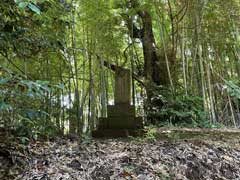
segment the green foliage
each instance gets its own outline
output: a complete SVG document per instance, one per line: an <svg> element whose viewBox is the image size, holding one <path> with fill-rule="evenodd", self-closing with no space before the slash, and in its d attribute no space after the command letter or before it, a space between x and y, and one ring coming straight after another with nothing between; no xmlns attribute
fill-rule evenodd
<svg viewBox="0 0 240 180"><path fill-rule="evenodd" d="M4 54L5 56L10 55L12 51L16 54L14 57L29 59L35 57L46 50L60 48L61 41L63 41L64 35L59 36L59 32L63 33L67 25L66 20L63 20L61 13L64 12L64 7L60 7L58 4L53 2L49 3L46 1L29 1L17 0L14 2L7 2L5 1L1 2L0 7L0 53ZM44 13L41 13L39 6L44 7Z"/></svg>
<svg viewBox="0 0 240 180"><path fill-rule="evenodd" d="M151 108L153 109L148 112L148 117L151 118L156 119L158 124L160 124L164 123L181 126L179 125L190 126L194 126L196 127L200 125L200 123L206 121L206 115L204 112L201 97L193 96L188 96L181 94L173 96L174 95L169 94L165 91L164 95L168 95L167 96L157 95L154 97L152 103L156 102L160 102L163 103L159 106L154 106ZM163 93L162 89L158 91L154 93L164 94Z"/></svg>
<svg viewBox="0 0 240 180"><path fill-rule="evenodd" d="M30 1L15 0L15 3L17 3L19 8L23 8L22 9L28 8L37 14L39 14L40 16L41 12L39 8L38 8L36 4L33 4L35 3Z"/></svg>
<svg viewBox="0 0 240 180"><path fill-rule="evenodd" d="M236 98L240 100L240 87L235 83L232 81L226 81L225 79L225 84L228 92L230 95L231 96Z"/></svg>
<svg viewBox="0 0 240 180"><path fill-rule="evenodd" d="M0 94L0 126L6 128L12 129L20 136L36 137L37 136L52 136L56 131L56 125L53 119L59 114L59 110L55 109L61 107L56 99L57 93L63 91L63 82L60 80L52 80L51 77L59 74L56 68L61 67L63 59L61 52L65 47L64 42L68 21L67 17L68 13L65 6L56 1L15 0L3 0L0 4ZM46 68L49 73L46 74ZM67 69L61 72L66 72Z"/></svg>
<svg viewBox="0 0 240 180"><path fill-rule="evenodd" d="M38 81L24 80L22 77L15 75L9 71L2 73L4 74L0 79L0 125L6 125L9 129L13 129L18 136L35 137L35 138L41 136L47 137L52 136L55 132L55 128L53 123L49 114L44 111L39 109L40 105L45 102L48 94L53 92L58 86L50 86L48 82L44 81ZM12 119L12 113L15 116ZM1 69L6 69L5 67Z"/></svg>
<svg viewBox="0 0 240 180"><path fill-rule="evenodd" d="M206 128L224 128L225 127L222 123L216 122L211 122L208 120L204 120L202 121L198 121L195 126L195 127Z"/></svg>
<svg viewBox="0 0 240 180"><path fill-rule="evenodd" d="M156 140L157 132L157 128L155 126L149 125L151 126L148 126L145 128L146 132L144 135L144 139L146 140L155 141Z"/></svg>
<svg viewBox="0 0 240 180"><path fill-rule="evenodd" d="M24 111L23 112L23 116L19 115L18 119L19 117L18 123L14 124L15 130L17 135L23 137L28 137L36 139L43 137L45 138L54 137L52 136L56 135L56 128L53 122L50 121L49 116L46 112L33 110L26 110Z"/></svg>

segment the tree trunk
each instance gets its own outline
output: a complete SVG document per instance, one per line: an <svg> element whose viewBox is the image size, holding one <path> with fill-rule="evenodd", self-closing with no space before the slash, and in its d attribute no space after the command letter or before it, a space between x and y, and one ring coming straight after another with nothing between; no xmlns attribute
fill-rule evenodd
<svg viewBox="0 0 240 180"><path fill-rule="evenodd" d="M144 62L144 73L143 75L145 79L145 87L147 95L147 102L148 106L152 104L151 100L154 95L154 88L155 86L159 86L168 87L170 84L166 63L164 58L159 58L162 56L158 56L157 53L155 38L153 32L152 19L151 15L148 11L144 10L139 10L138 9L137 14L141 19L142 23L142 27L140 28L136 26L131 18L128 18L128 20L127 25L130 32L130 36L134 39L137 38L141 40L143 48ZM132 0L131 3L131 8L133 8L137 9L136 1ZM159 106L160 109L163 104L160 101L157 106Z"/></svg>
<svg viewBox="0 0 240 180"><path fill-rule="evenodd" d="M153 83L156 85L166 85L168 81L167 76L164 72L165 71L161 71L160 65L162 63L157 55L156 50L156 45L154 36L152 28L152 19L150 14L146 11L139 11L138 14L141 18L143 26L142 29L138 29L131 21L128 25L128 26L132 36L132 38L139 38L141 41L143 46L144 64L144 76L147 82L149 83Z"/></svg>

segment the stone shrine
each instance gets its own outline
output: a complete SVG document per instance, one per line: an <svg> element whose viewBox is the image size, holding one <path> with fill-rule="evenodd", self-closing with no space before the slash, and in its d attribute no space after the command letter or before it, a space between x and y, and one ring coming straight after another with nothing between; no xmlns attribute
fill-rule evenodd
<svg viewBox="0 0 240 180"><path fill-rule="evenodd" d="M106 118L99 118L99 122L98 126L96 130L92 132L93 137L114 137L129 136L134 136L138 135L139 131L138 130L143 128L143 118L141 117L136 117L135 110L135 106L131 105L131 74L130 70L122 68L117 68L115 72L115 82L114 101L114 105L108 105L107 108L107 113L108 117Z"/></svg>

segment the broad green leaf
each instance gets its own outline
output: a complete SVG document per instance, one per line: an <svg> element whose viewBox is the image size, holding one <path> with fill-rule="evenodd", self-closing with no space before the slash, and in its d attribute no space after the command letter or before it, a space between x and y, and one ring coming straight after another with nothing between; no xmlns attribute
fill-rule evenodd
<svg viewBox="0 0 240 180"><path fill-rule="evenodd" d="M36 96L34 94L33 91L29 90L27 94L28 97L33 98Z"/></svg>
<svg viewBox="0 0 240 180"><path fill-rule="evenodd" d="M15 3L19 4L19 3L23 1L21 0L14 0Z"/></svg>
<svg viewBox="0 0 240 180"><path fill-rule="evenodd" d="M32 11L40 15L41 13L40 9L35 5L31 3L29 3L28 6Z"/></svg>
<svg viewBox="0 0 240 180"><path fill-rule="evenodd" d="M27 7L29 4L28 2L21 2L17 4L19 5L18 6L23 9Z"/></svg>
<svg viewBox="0 0 240 180"><path fill-rule="evenodd" d="M65 88L65 85L62 83L59 84L54 87L56 87L62 90Z"/></svg>
<svg viewBox="0 0 240 180"><path fill-rule="evenodd" d="M0 102L0 111L6 111L7 109L7 111L11 109L12 109L11 105L9 105L4 102Z"/></svg>
<svg viewBox="0 0 240 180"><path fill-rule="evenodd" d="M0 85L3 85L7 83L11 78L3 78L5 79L0 79Z"/></svg>

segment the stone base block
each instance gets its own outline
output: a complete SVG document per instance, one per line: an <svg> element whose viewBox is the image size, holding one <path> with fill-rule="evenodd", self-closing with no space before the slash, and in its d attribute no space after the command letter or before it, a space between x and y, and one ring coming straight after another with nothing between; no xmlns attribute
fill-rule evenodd
<svg viewBox="0 0 240 180"><path fill-rule="evenodd" d="M124 104L108 105L107 107L108 117L115 117L119 116L123 117L130 116L135 117L135 107L131 105L123 103Z"/></svg>
<svg viewBox="0 0 240 180"><path fill-rule="evenodd" d="M134 117L128 116L124 117L120 116L122 117L116 117L100 118L99 121L98 127L99 131L101 129L139 129L143 128L143 121L142 117Z"/></svg>
<svg viewBox="0 0 240 180"><path fill-rule="evenodd" d="M136 137L140 136L140 137L144 135L144 130L142 129L123 129L119 130L113 129L115 130L111 129L106 129L102 130L96 130L92 132L92 137L97 138L111 138L126 137L133 136L131 137Z"/></svg>

